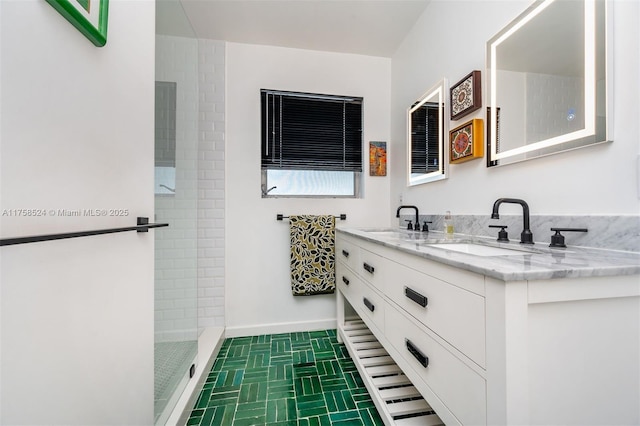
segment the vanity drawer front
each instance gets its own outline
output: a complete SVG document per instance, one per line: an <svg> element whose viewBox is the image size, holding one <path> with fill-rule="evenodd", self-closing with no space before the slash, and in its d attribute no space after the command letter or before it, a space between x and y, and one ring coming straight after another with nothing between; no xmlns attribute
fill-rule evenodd
<svg viewBox="0 0 640 426"><path fill-rule="evenodd" d="M357 271L359 260L359 254L361 249L356 245L350 241L349 241L344 238L336 238L336 261L345 263L349 267L354 271Z"/></svg>
<svg viewBox="0 0 640 426"><path fill-rule="evenodd" d="M363 319L366 318L370 319L373 323L380 331L384 331L384 299L366 283L362 282L358 276L340 262L338 262L336 268L337 289L344 295L347 300Z"/></svg>
<svg viewBox="0 0 640 426"><path fill-rule="evenodd" d="M384 319L385 303L383 298L373 289L363 281L357 289L358 291L354 296L352 306L357 309L359 313L362 313L373 321L380 331L384 332L385 321Z"/></svg>
<svg viewBox="0 0 640 426"><path fill-rule="evenodd" d="M486 384L485 380L432 338L396 309L388 308L385 313L386 317L386 337L393 346L413 369L413 374L409 373L415 386L420 389L421 385L412 378L416 377L430 388L459 420L462 424L477 425L486 424Z"/></svg>
<svg viewBox="0 0 640 426"><path fill-rule="evenodd" d="M364 249L361 249L359 263L357 271L364 279L366 281L374 285L379 291L384 291L386 270L392 262L378 255Z"/></svg>
<svg viewBox="0 0 640 426"><path fill-rule="evenodd" d="M385 294L406 311L479 365L485 367L485 298L478 295L407 267L394 263L384 273L388 272L393 275L386 278Z"/></svg>
<svg viewBox="0 0 640 426"><path fill-rule="evenodd" d="M377 254L385 259L423 273L430 276L449 283L453 285L484 297L484 279L483 275L427 259L421 256L405 253L395 248L385 246L366 241L359 241L358 245L363 249Z"/></svg>
<svg viewBox="0 0 640 426"><path fill-rule="evenodd" d="M361 294L360 287L363 285L360 280L354 272L348 268L341 262L336 262L336 281L338 289L348 298L351 304L356 296Z"/></svg>

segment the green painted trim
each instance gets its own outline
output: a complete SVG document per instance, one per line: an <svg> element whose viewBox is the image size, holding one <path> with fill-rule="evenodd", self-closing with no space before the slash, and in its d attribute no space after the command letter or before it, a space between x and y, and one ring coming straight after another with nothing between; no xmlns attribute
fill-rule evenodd
<svg viewBox="0 0 640 426"><path fill-rule="evenodd" d="M45 0L52 6L95 45L101 47L105 45L107 40L108 6L110 0L93 0L100 2L99 7L98 24L97 28L83 15L74 7L70 0Z"/></svg>
<svg viewBox="0 0 640 426"><path fill-rule="evenodd" d="M76 0L88 13L90 9L90 0Z"/></svg>

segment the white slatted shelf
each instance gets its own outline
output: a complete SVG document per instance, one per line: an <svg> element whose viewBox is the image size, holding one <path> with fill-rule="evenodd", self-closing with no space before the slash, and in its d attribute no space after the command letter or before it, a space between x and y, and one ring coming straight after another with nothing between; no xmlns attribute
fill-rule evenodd
<svg viewBox="0 0 640 426"><path fill-rule="evenodd" d="M363 367L366 371L369 377L373 377L386 376L396 374L403 374L402 370L395 364L390 364L392 365L374 366L365 368Z"/></svg>
<svg viewBox="0 0 640 426"><path fill-rule="evenodd" d="M378 343L373 334L368 334L364 335L356 335L351 337L353 343Z"/></svg>
<svg viewBox="0 0 640 426"><path fill-rule="evenodd" d="M384 348L372 348L370 349L357 349L358 356L362 358L373 357L377 357L388 356L388 354Z"/></svg>
<svg viewBox="0 0 640 426"><path fill-rule="evenodd" d="M442 421L432 409L374 336L368 329L361 319L345 321L340 327L344 342L377 408L386 425L409 426L430 426L443 425Z"/></svg>
<svg viewBox="0 0 640 426"><path fill-rule="evenodd" d="M362 320L351 320L346 322L343 328L344 331L346 332L354 330L365 330L370 333L370 332Z"/></svg>
<svg viewBox="0 0 640 426"><path fill-rule="evenodd" d="M386 356L360 358L361 363L365 368L374 366L378 366L395 365L394 361L390 356L386 355Z"/></svg>
<svg viewBox="0 0 640 426"><path fill-rule="evenodd" d="M372 379L373 384L379 389L383 389L391 387L395 387L405 385L409 385L412 383L407 376L403 375L384 376L380 377L376 377Z"/></svg>
<svg viewBox="0 0 640 426"><path fill-rule="evenodd" d="M421 396L418 390L413 386L404 386L402 387L397 387L386 389L380 389L379 393L381 397L384 401L388 401L404 399L420 397Z"/></svg>
<svg viewBox="0 0 640 426"><path fill-rule="evenodd" d="M418 400L406 401L388 404L390 414L394 417L433 411L429 405L428 405L424 399Z"/></svg>
<svg viewBox="0 0 640 426"><path fill-rule="evenodd" d="M439 426L443 424L442 420L435 414L429 415L395 420L395 426Z"/></svg>
<svg viewBox="0 0 640 426"><path fill-rule="evenodd" d="M382 348L382 346L379 342L375 341L370 341L366 342L357 342L353 345L355 349L359 351L363 350L374 349L378 349Z"/></svg>

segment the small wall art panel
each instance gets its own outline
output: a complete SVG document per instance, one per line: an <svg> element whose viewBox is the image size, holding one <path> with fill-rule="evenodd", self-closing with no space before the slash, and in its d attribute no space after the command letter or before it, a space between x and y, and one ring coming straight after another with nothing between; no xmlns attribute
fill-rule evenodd
<svg viewBox="0 0 640 426"><path fill-rule="evenodd" d="M480 108L482 103L481 90L481 71L475 70L470 73L450 88L451 116L451 120L457 120Z"/></svg>
<svg viewBox="0 0 640 426"><path fill-rule="evenodd" d="M387 176L387 153L386 142L382 141L370 141L369 144L370 170L370 176Z"/></svg>
<svg viewBox="0 0 640 426"><path fill-rule="evenodd" d="M484 142L483 138L484 128L482 119L474 119L450 131L450 160L451 164L464 162L475 159L484 157Z"/></svg>

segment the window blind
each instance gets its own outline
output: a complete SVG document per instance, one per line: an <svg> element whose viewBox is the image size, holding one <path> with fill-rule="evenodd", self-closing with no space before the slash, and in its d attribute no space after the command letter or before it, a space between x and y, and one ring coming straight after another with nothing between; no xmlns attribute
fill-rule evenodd
<svg viewBox="0 0 640 426"><path fill-rule="evenodd" d="M426 103L411 113L411 173L423 174L439 170L439 163L441 144L439 140L439 124L438 120L439 112L437 103Z"/></svg>
<svg viewBox="0 0 640 426"><path fill-rule="evenodd" d="M336 96L304 93L286 92L262 89L261 94L262 116L262 169L314 170L362 172L362 98Z"/></svg>

